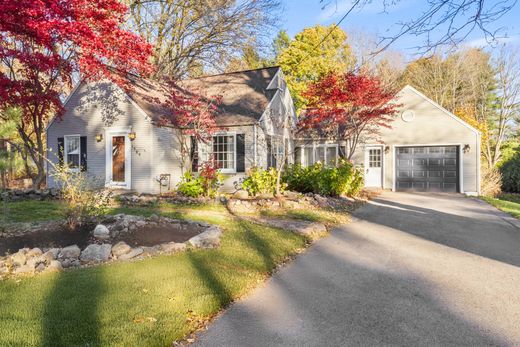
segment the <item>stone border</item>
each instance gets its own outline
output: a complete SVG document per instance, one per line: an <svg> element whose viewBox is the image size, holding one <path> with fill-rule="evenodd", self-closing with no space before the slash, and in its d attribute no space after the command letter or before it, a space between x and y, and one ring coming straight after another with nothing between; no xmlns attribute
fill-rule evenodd
<svg viewBox="0 0 520 347"><path fill-rule="evenodd" d="M172 219L155 215L147 217L120 214L105 218L104 222L109 226L98 224L92 233L94 238L102 243L91 243L82 250L77 245L73 245L61 248L44 249L36 248L24 248L11 255L0 257L0 278L13 275L30 274L53 271L60 271L65 268L88 267L114 261L125 261L144 258L162 254L169 254L184 251L191 248L214 248L219 246L222 232L218 226L196 221ZM191 226L200 227L204 229L201 233L192 237L184 243L169 242L150 247L143 246L131 247L123 241L113 244L109 242L112 237L131 232L141 226L154 223L159 224L174 224L182 229Z"/></svg>
<svg viewBox="0 0 520 347"><path fill-rule="evenodd" d="M43 200L60 199L60 190L53 188L49 189L13 189L9 189L0 193L0 200L4 199L10 201L33 200Z"/></svg>

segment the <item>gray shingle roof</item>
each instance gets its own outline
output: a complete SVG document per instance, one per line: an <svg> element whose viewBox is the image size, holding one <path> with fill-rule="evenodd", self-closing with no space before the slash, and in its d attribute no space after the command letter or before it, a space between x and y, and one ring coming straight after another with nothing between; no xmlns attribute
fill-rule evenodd
<svg viewBox="0 0 520 347"><path fill-rule="evenodd" d="M222 96L216 123L221 126L243 125L252 124L259 120L276 91L267 89L269 84L278 71L279 66L259 69L235 72L179 81L178 86L188 93L199 92L208 96ZM127 94L155 121L159 121L168 111L161 104L168 96L168 88L166 84L136 78L132 80L133 89Z"/></svg>

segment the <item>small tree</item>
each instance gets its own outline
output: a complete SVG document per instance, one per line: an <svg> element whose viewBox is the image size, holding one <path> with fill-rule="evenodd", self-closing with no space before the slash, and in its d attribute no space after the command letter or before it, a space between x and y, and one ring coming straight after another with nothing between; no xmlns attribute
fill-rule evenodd
<svg viewBox="0 0 520 347"><path fill-rule="evenodd" d="M390 124L393 120L396 113L396 104L391 102L396 95L395 91L384 90L378 78L367 75L350 73L340 75L330 74L318 81L310 84L305 95L309 101L308 106L299 123L299 131L307 131L313 135L321 138L332 137L347 141L345 157L351 159L359 143L363 141L365 135L378 136L380 132L381 127L390 128Z"/></svg>
<svg viewBox="0 0 520 347"><path fill-rule="evenodd" d="M168 114L164 116L160 122L161 126L173 126L177 131L177 138L180 145L180 156L181 170L191 170L192 164L192 158L191 153L194 149L194 145L191 140L192 138L196 141L206 143L210 142L214 133L222 129L217 126L216 118L221 100L221 96L208 96L196 91L189 91L182 88L171 80L168 84L168 99L161 104L168 110Z"/></svg>

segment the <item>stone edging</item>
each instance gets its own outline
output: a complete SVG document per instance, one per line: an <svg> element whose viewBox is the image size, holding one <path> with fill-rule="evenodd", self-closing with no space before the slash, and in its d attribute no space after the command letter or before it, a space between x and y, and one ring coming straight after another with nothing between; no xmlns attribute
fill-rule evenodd
<svg viewBox="0 0 520 347"><path fill-rule="evenodd" d="M73 245L61 248L42 249L38 248L24 248L11 255L0 257L0 277L24 274L32 274L51 271L60 271L66 268L87 267L117 260L124 261L149 257L161 254L169 254L184 251L190 248L214 248L219 246L222 232L218 226L187 220L179 220L153 215L148 218L121 214L108 217L105 222L109 221L108 227L103 224L98 224L94 230L92 236L101 243L91 243L82 250L77 245ZM123 233L131 232L144 223L165 223L176 224L180 227L191 225L206 229L199 234L192 237L184 243L168 242L151 247L139 246L133 248L123 241L113 244L109 243L110 239Z"/></svg>

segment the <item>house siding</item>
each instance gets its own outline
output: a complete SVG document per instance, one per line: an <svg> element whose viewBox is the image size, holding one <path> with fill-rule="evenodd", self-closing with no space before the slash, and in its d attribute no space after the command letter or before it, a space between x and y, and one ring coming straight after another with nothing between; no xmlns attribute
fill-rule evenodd
<svg viewBox="0 0 520 347"><path fill-rule="evenodd" d="M136 132L136 139L131 142L131 190L147 192L152 190L154 181L152 173L153 143L153 126L145 116L116 86L109 82L98 82L96 83L82 83L73 93L65 105L66 111L60 119L55 119L47 129L47 137L48 159L53 163L58 163L57 152L58 147L57 139L66 135L79 135L87 137L87 172L96 182L99 187L104 186L106 179L106 171L105 167L106 153L105 143L106 139L105 131L112 127L129 127ZM52 176L52 168L48 169L48 187L55 187L56 183ZM95 138L96 134L103 134L102 142L96 142Z"/></svg>

